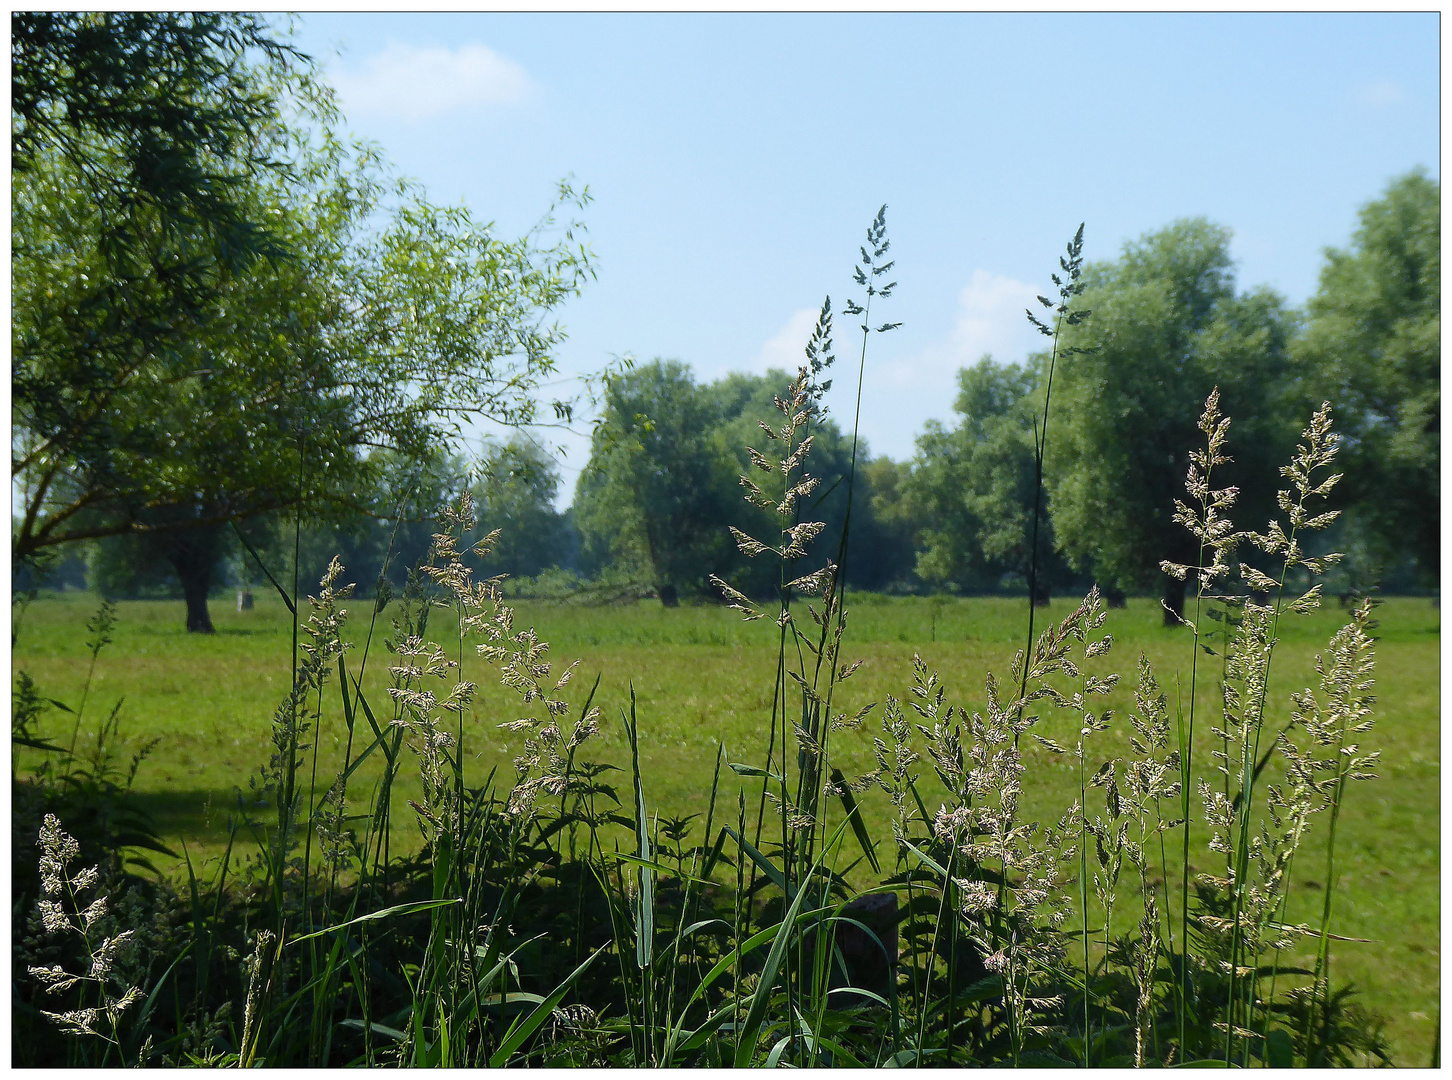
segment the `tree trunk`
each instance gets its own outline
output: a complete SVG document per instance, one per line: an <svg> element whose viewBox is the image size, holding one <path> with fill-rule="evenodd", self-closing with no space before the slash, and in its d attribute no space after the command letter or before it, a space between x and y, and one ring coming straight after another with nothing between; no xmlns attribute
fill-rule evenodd
<svg viewBox="0 0 1452 1080"><path fill-rule="evenodd" d="M1169 627L1181 625L1186 597L1186 581L1167 575L1165 582L1163 601L1165 608L1163 625Z"/></svg>
<svg viewBox="0 0 1452 1080"><path fill-rule="evenodd" d="M1127 605L1127 598L1124 591L1112 585L1104 585L1100 584L1100 593L1107 609L1124 609Z"/></svg>
<svg viewBox="0 0 1452 1080"><path fill-rule="evenodd" d="M210 545L194 543L189 538L179 537L169 545L168 556L182 586L187 610L186 624L188 632L201 633L214 633L208 608L208 600L215 554Z"/></svg>

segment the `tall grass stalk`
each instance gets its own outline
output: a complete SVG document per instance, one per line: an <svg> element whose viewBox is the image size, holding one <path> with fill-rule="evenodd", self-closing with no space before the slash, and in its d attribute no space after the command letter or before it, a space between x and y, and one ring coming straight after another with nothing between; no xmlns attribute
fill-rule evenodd
<svg viewBox="0 0 1452 1080"><path fill-rule="evenodd" d="M1034 431L1034 499L1030 530L1030 543L1028 575L1029 605L1025 650L1031 650L1034 642L1034 617L1040 594L1039 589L1040 526L1043 515L1044 473L1054 376L1061 354L1061 338L1064 328L1082 325L1093 314L1089 309L1074 309L1071 302L1085 291L1086 283L1082 281L1084 225L1082 221L1060 260L1060 268L1064 276L1050 274L1059 294L1058 304L1043 296L1036 297L1043 308L1053 313L1052 328L1027 308L1025 313L1031 325L1052 342L1045 381L1043 409ZM1065 358L1087 351L1081 346L1062 347L1062 354ZM1026 683L1019 688L1022 695L1026 690Z"/></svg>
<svg viewBox="0 0 1452 1080"><path fill-rule="evenodd" d="M885 322L875 328L870 325L873 300L888 300L896 286L895 280L881 285L879 280L893 271L895 260L884 260L891 247L885 227L886 204L882 205L867 231L866 243L860 250L861 258L853 273L854 282L863 289L862 303L850 300L843 307L848 315L861 315L861 339L845 505L833 570L827 583L812 676L812 695L803 684L803 711L809 717L807 771L802 778L803 809L810 819L804 860L812 860L819 828L824 851L829 823L827 807L820 801L829 767L831 738L834 728L857 726L866 716L865 710L852 718L833 719L832 711L837 684L849 673L840 665L842 640L846 623L846 571L854 500L856 491L862 393L869 342L873 334L889 333L901 324ZM862 819L851 812L851 791L842 785L835 785L849 812L843 823L852 826L867 858L876 867L876 859ZM826 678L825 691L821 685L824 666Z"/></svg>
<svg viewBox="0 0 1452 1080"><path fill-rule="evenodd" d="M1332 640L1330 664L1317 657L1325 705L1306 693L1301 698L1302 721L1316 744L1334 750L1332 776L1322 784L1330 816L1326 845L1326 876L1319 931L1316 965L1312 980L1303 1036L1307 1060L1314 1063L1325 1050L1315 1039L1319 1008L1323 1023L1328 1008L1331 926L1336 879L1336 834L1347 782L1372 778L1380 752L1364 753L1359 744L1348 741L1348 737L1365 733L1371 726L1373 651L1369 600L1363 600L1353 612L1353 621Z"/></svg>
<svg viewBox="0 0 1452 1080"><path fill-rule="evenodd" d="M852 278L864 291L863 302L849 301L843 311L863 318L850 464L846 480L845 510L834 561L809 574L794 577L794 564L824 527L821 522L801 520L800 509L820 485L803 467L814 439L810 428L820 413L819 401L830 384L819 377L832 363L830 298L825 302L806 350L807 361L785 397L776 400L785 422L779 432L762 424L769 441L782 443L782 456L773 461L751 447L752 463L763 472L781 472L783 493L779 501L748 476L741 477L748 502L774 510L782 520L780 545L771 547L733 528L738 548L749 557L776 555L780 585L778 656L771 731L760 810L774 781L780 789L776 816L780 828L783 886L788 896L806 886L819 844L825 844L830 823L821 796L829 771L831 733L835 726L855 726L865 718L866 709L853 718L832 718L835 685L852 672L838 665L845 623L845 572L855 486L862 389L870 335L891 331L896 324L870 325L872 299L889 297L896 282L881 285L878 279L892 270L883 206L870 227ZM802 940L784 958L783 976L792 1010L799 1013L808 966ZM818 627L815 642L799 628L791 604L796 594L823 594L822 609L808 608ZM790 784L788 723L792 711L786 679L795 681L801 719L790 721L797 748L796 784ZM745 596L714 575L711 582L750 620L763 615ZM861 817L849 812L847 818L870 860L876 861ZM779 773L773 771L778 729L781 749ZM788 1037L788 1055L796 1054L795 1027ZM852 797L847 788L837 788L846 803ZM788 652L789 643L796 656L793 671ZM758 812L758 843L762 818Z"/></svg>
<svg viewBox="0 0 1452 1080"><path fill-rule="evenodd" d="M100 653L110 642L115 623L115 603L108 599L103 599L95 615L87 622L86 627L89 635L86 644L90 654L90 658L80 700L74 712L74 725L66 754L67 758L73 758L84 712L93 680L97 661Z"/></svg>
<svg viewBox="0 0 1452 1080"><path fill-rule="evenodd" d="M1187 493L1198 505L1198 511L1177 498L1174 520L1188 529L1197 539L1197 562L1193 568L1165 561L1160 568L1180 581L1193 574L1196 585L1193 620L1187 625L1192 634L1187 724L1182 696L1177 710L1182 831L1181 866L1182 871L1179 935L1182 947L1178 989L1177 1012L1180 1045L1186 1044L1189 1020L1189 934L1191 791L1194 785L1194 740L1200 653L1206 647L1202 640L1202 609L1213 585L1230 572L1230 558L1240 537L1224 512L1233 506L1239 490L1233 486L1217 490L1211 487L1215 467L1234 460L1224 453L1230 421L1219 412L1219 388L1212 390L1197 424L1206 441L1205 450L1193 449L1186 483ZM1228 639L1224 655L1230 655ZM1168 939L1173 948L1173 932ZM1227 785L1231 772L1225 772Z"/></svg>
<svg viewBox="0 0 1452 1080"><path fill-rule="evenodd" d="M1331 431L1330 403L1323 403L1308 425L1291 463L1280 471L1292 481L1294 491L1278 491L1278 503L1288 520L1288 529L1273 520L1265 534L1248 533L1249 539L1259 548L1282 559L1279 576L1274 580L1242 562L1240 572L1252 590L1274 591L1274 601L1267 613L1254 612L1255 604L1247 605L1250 625L1268 613L1269 631L1266 647L1257 651L1258 672L1249 673L1255 699L1249 736L1243 740L1240 790L1238 795L1239 827L1238 864L1236 868L1230 981L1230 1031L1235 1031L1237 1002L1235 992L1245 934L1242 918L1247 902L1247 882L1251 858L1251 816L1257 779L1265 764L1260 754L1274 643L1277 639L1285 587L1292 569L1302 567L1315 577L1340 558L1338 554L1308 559L1297 541L1302 532L1325 528L1339 516L1339 510L1310 514L1310 500L1326 498L1341 476L1316 476L1317 472L1328 469L1335 459L1339 437ZM1313 585L1291 605L1295 612L1304 614L1319 605L1320 585ZM1253 1029L1254 985L1243 987L1242 1029ZM1242 1047L1242 1063L1248 1063L1249 1042ZM1230 1057L1234 1038L1227 1038L1227 1062Z"/></svg>
<svg viewBox="0 0 1452 1080"><path fill-rule="evenodd" d="M1065 358L1086 351L1082 346L1060 346L1064 328L1082 325L1092 314L1091 310L1073 308L1072 302L1085 291L1086 285L1082 280L1084 223L1081 223L1060 259L1061 278L1058 273L1051 274L1051 280L1058 290L1058 304L1043 295L1037 297L1041 306L1052 313L1052 327L1027 308L1025 313L1031 325L1051 342L1044 389L1043 410L1034 427L1034 492L1028 564L1028 589L1029 597L1024 654L1028 655L1034 647L1035 615L1041 594L1039 582L1040 528L1043 515L1044 473L1054 377L1062 348ZM1083 933L1083 976L1086 988L1083 1017L1085 1034L1084 1065L1089 1066L1089 996L1087 989L1090 977L1087 877L1086 832L1081 812L1080 849L1080 892ZM1087 804L1082 744L1079 749L1080 808ZM1024 663L1020 680L1019 700L1026 703L1029 665Z"/></svg>

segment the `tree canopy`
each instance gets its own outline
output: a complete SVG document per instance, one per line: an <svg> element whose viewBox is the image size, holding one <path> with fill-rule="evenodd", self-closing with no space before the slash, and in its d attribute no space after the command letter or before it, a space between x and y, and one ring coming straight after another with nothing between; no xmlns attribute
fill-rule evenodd
<svg viewBox="0 0 1452 1080"><path fill-rule="evenodd" d="M1241 454L1220 479L1241 487L1240 508L1246 520L1266 520L1273 511L1278 477L1264 462L1288 460L1298 430L1288 352L1295 320L1278 295L1265 289L1236 293L1228 230L1201 219L1186 219L1126 245L1119 260L1088 266L1082 304L1094 312L1091 323L1065 331L1070 343L1086 349L1064 360L1054 404L1059 434L1049 441L1047 468L1051 512L1058 543L1072 562L1090 570L1103 584L1125 590L1152 588L1161 583L1160 560L1194 564L1190 535L1172 520L1174 499L1181 496L1188 453L1197 443L1199 409L1212 388L1220 386L1223 412L1234 418L1231 449ZM1183 583L1165 578L1165 604L1177 613L1183 603Z"/></svg>
<svg viewBox="0 0 1452 1080"><path fill-rule="evenodd" d="M284 249L273 228L247 204L251 180L274 167L276 98L265 90L263 70L242 60L249 46L259 50L277 77L286 77L291 56L250 17L129 14L46 14L17 14L12 21L12 138L14 146L12 221L13 472L25 488L24 512L14 544L22 560L70 531L66 523L117 484L128 462L158 457L159 439L126 438L117 427L136 389L150 390L140 411L152 414L139 426L160 427L180 372L156 369L155 359L181 351L230 277L264 257L280 257Z"/></svg>
<svg viewBox="0 0 1452 1080"><path fill-rule="evenodd" d="M1347 525L1369 556L1384 568L1412 557L1434 581L1440 569L1440 186L1419 170L1392 181L1384 195L1363 208L1349 249L1328 249L1317 292L1308 304L1309 322L1296 351L1315 393L1334 403L1339 428L1347 436L1343 498L1350 503Z"/></svg>
<svg viewBox="0 0 1452 1080"><path fill-rule="evenodd" d="M754 536L780 527L774 514L747 501L739 478L754 468L749 446L760 448L767 439L759 424L781 426L775 398L786 393L792 377L779 370L760 375L734 374L701 386L681 362L659 360L636 368L611 386L586 470L582 474L575 494L574 521L581 535L581 567L590 573L613 561L646 578L665 597L686 591L710 594L709 574L728 577L736 587L761 595L778 587L773 566L743 558L729 535L730 525ZM849 579L859 586L880 587L903 575L911 553L908 528L879 514L897 503L896 491L874 492L873 477L895 488L899 478L895 468L874 462L859 441L858 493L846 563ZM820 560L836 557L836 540L845 513L852 444L832 419L818 414L811 421L812 446L804 467L822 483L799 513L826 525L811 556Z"/></svg>
<svg viewBox="0 0 1452 1080"><path fill-rule="evenodd" d="M12 548L22 561L81 538L164 533L173 547L196 546L176 537L286 508L315 515L375 513L377 449L419 460L453 444L470 418L520 425L538 419L538 391L564 333L548 315L588 279L592 263L571 222L556 236L553 210L519 240L500 240L465 208L432 205L418 188L393 177L376 147L345 143L331 133L336 111L302 55L269 38L263 25L246 16L18 16L15 42L17 163L12 218L14 396L12 472L24 496ZM560 200L579 208L587 199L563 183Z"/></svg>
<svg viewBox="0 0 1452 1080"><path fill-rule="evenodd" d="M969 589L994 589L1010 574L1027 579L1032 549L1035 471L1033 423L1042 401L1038 372L1027 364L999 364L987 355L958 373L959 391L953 408L961 419L954 429L930 419L919 437L911 474L904 487L915 517L922 525L915 572L927 583ZM1043 521L1039 538L1040 579L1046 584L1066 577L1066 567L1054 556L1051 531Z"/></svg>
<svg viewBox="0 0 1452 1080"><path fill-rule="evenodd" d="M534 576L547 569L574 565L577 553L575 535L567 516L554 508L561 478L555 459L546 448L523 434L515 434L507 442L489 442L477 466L473 488L480 538L497 530L498 538L480 562L480 573Z"/></svg>
<svg viewBox="0 0 1452 1080"><path fill-rule="evenodd" d="M581 475L575 494L575 521L581 535L583 565L592 570L612 561L649 580L667 599L683 588L701 589L708 574L727 559L731 545L723 524L728 504L722 495L735 480L711 435L722 417L722 409L696 381L683 363L660 360L639 367L614 382L607 392L602 419L593 437L591 461Z"/></svg>

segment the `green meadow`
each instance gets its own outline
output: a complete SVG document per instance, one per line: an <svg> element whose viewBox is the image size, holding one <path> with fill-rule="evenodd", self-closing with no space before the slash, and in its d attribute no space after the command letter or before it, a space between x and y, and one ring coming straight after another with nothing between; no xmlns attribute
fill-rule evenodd
<svg viewBox="0 0 1452 1080"><path fill-rule="evenodd" d="M135 776L135 789L176 851L200 865L218 859L239 820L239 799L268 756L270 718L289 685L293 625L280 600L262 595L251 612L213 602L214 636L185 633L180 602L121 602L112 643L101 652L86 692L90 661L85 624L96 598L72 593L37 601L25 612L13 651L14 667L31 673L42 693L75 709L86 694L78 745L88 747L99 723L120 702L123 770L142 747L150 747ZM1438 660L1439 612L1426 598L1392 598L1377 609L1377 722L1363 744L1382 752L1377 779L1351 788L1338 828L1334 932L1345 937L1333 951L1333 980L1355 982L1363 1004L1385 1017L1395 1062L1424 1065L1430 1058L1438 1009L1440 816ZM766 756L777 643L773 622L744 623L734 611L712 606L661 607L657 602L597 607L518 601L515 626L532 626L548 641L556 672L580 660L568 700L581 708L595 683L594 703L602 708L601 732L584 747L593 761L626 767L630 758L620 714L634 688L648 804L662 818L705 813L716 759L760 764ZM841 688L839 712L879 703L860 729L836 735L834 759L860 773L874 767L872 745L888 695L908 699L914 653L941 676L951 703L979 708L989 670L1004 679L1024 633L1025 604L1007 599L894 598L850 595L843 658L864 664ZM516 718L517 698L473 652L472 641L459 650L448 611L435 611L429 628L481 690L463 727L469 782L481 784L492 768L507 787L522 740L499 726ZM1124 677L1111 703L1127 706L1138 654L1146 654L1174 710L1187 711L1191 646L1184 630L1165 629L1154 601L1134 598L1105 624L1116 641L1104 664ZM1344 617L1334 601L1310 616L1284 618L1271 676L1269 721L1278 728L1289 715L1289 692L1315 684L1315 658ZM393 714L388 696L390 611L375 616L370 599L349 601L347 670L357 676L380 724ZM1072 763L1036 747L1028 752L1024 807L1041 820L1055 820L1078 794ZM1293 868L1291 921L1317 922L1326 884L1322 834L1309 839ZM318 790L329 785L351 739L334 686L316 741ZM1196 772L1208 776L1219 657L1201 654L1197 676ZM38 733L65 746L75 727L74 716L53 708ZM885 795L866 794L869 832L878 841L888 838ZM739 784L756 800L760 783L723 770L722 790L733 805ZM21 749L15 763L21 773L41 766L43 754ZM1037 619L1063 618L1074 604L1060 596ZM925 799L938 788L928 761L918 765ZM1105 734L1097 756L1111 757L1119 726ZM370 773L363 768L352 798L363 806ZM354 757L373 735L360 725L352 734ZM181 859L156 861L163 873L180 873ZM417 797L417 779L395 798Z"/></svg>

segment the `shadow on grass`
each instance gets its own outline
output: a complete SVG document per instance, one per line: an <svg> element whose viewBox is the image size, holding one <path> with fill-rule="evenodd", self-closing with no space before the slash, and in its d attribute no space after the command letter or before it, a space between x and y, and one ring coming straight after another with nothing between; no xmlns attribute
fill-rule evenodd
<svg viewBox="0 0 1452 1080"><path fill-rule="evenodd" d="M182 790L173 789L165 792L149 792L133 791L129 797L137 808L149 815L165 842L180 856L182 840L189 845L197 843L207 846L225 845L230 835L232 821L237 823L239 840L251 835L242 827L238 811L236 789L204 789Z"/></svg>
<svg viewBox="0 0 1452 1080"><path fill-rule="evenodd" d="M203 642L210 640L261 637L281 637L290 626L279 629L275 627L246 628L238 627L216 627L211 634L194 634L184 629L167 624L163 625L142 625L134 628L131 633L140 637Z"/></svg>

